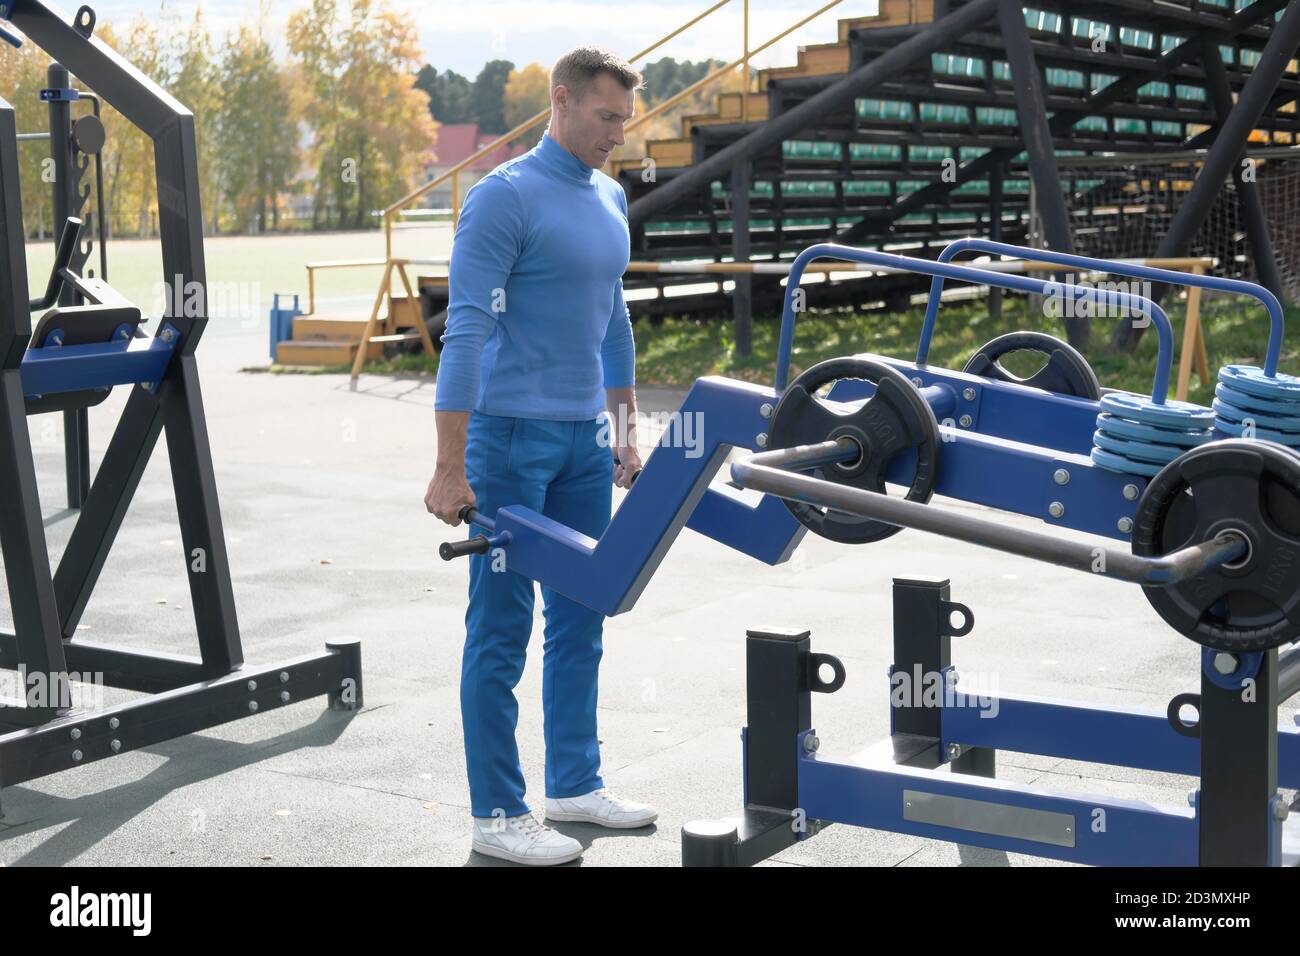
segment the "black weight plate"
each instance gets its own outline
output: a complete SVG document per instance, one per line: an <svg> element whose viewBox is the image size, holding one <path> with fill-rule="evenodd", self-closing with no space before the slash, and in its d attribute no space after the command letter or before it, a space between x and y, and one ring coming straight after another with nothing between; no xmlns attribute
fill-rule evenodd
<svg viewBox="0 0 1300 956"><path fill-rule="evenodd" d="M1101 391L1095 374L1082 354L1065 342L1045 333L1022 331L1002 335L988 342L973 354L962 371L995 380L1029 386L1056 393L1095 400L1100 399ZM998 362L999 358L1017 351L1032 351L1048 356L1048 362L1030 377L1019 377L1009 371Z"/></svg>
<svg viewBox="0 0 1300 956"><path fill-rule="evenodd" d="M806 370L786 388L773 415L767 448L776 449L823 442L848 435L864 449L859 460L811 469L812 477L886 494L885 476L891 459L914 449L917 463L906 495L907 499L928 503L935 485L941 441L934 413L916 387L896 369L884 363L856 356L826 360ZM784 500L785 505L800 522L820 536L843 543L865 543L881 540L901 530L898 526L797 501ZM850 412L839 412L816 396L818 389L842 379L861 379L876 385L875 394Z"/></svg>
<svg viewBox="0 0 1300 956"><path fill-rule="evenodd" d="M1133 553L1142 556L1159 556L1214 537L1231 528L1250 539L1251 550L1239 567L1213 569L1169 587L1143 587L1149 601L1167 623L1200 645L1236 653L1260 652L1300 638L1300 456L1286 447L1262 440L1226 439L1195 448L1168 465L1147 485L1138 506L1132 538Z"/></svg>

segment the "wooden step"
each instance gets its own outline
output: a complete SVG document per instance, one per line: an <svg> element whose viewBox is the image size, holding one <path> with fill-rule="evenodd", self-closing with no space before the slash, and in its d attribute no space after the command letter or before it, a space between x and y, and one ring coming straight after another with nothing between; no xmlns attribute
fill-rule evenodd
<svg viewBox="0 0 1300 956"><path fill-rule="evenodd" d="M880 27L902 26L927 23L934 21L934 0L879 0L876 16L858 17L838 20L838 37L841 42L847 42L850 31Z"/></svg>
<svg viewBox="0 0 1300 956"><path fill-rule="evenodd" d="M647 150L648 154L658 166L673 167L691 166L693 160L692 141L688 138L676 138L678 139L655 140L647 142Z"/></svg>
<svg viewBox="0 0 1300 956"><path fill-rule="evenodd" d="M692 128L699 126L739 123L743 122L741 93L723 93L718 96L718 111L710 114L695 114L684 117L682 123L683 134L689 134ZM749 122L762 122L768 120L768 97L766 93L750 92L749 97Z"/></svg>
<svg viewBox="0 0 1300 956"><path fill-rule="evenodd" d="M292 339L296 341L359 342L368 321L365 316L359 318L354 315L335 315L318 313L294 317L292 325Z"/></svg>
<svg viewBox="0 0 1300 956"><path fill-rule="evenodd" d="M760 71L759 78L760 86L766 86L767 80L830 75L848 72L850 65L850 50L847 43L835 43L833 44L821 44L800 48L797 66L777 67Z"/></svg>
<svg viewBox="0 0 1300 956"><path fill-rule="evenodd" d="M409 328L414 327L422 320L422 311L421 300L417 297L412 299L402 295L391 295L390 300L389 320L385 325L384 332L390 334L400 328L405 327Z"/></svg>
<svg viewBox="0 0 1300 956"><path fill-rule="evenodd" d="M735 121L742 119L742 101L740 92L726 92L718 95L716 114L721 121ZM769 99L766 92L751 92L749 94L749 115L751 119L760 116L766 120Z"/></svg>
<svg viewBox="0 0 1300 956"><path fill-rule="evenodd" d="M643 161L638 158L626 158L611 161L607 170L608 175L617 181L624 172L639 176L643 167Z"/></svg>
<svg viewBox="0 0 1300 956"><path fill-rule="evenodd" d="M839 20L837 25L839 42L847 43L851 31L882 25L883 16L878 14L873 16L844 19Z"/></svg>
<svg viewBox="0 0 1300 956"><path fill-rule="evenodd" d="M334 366L349 365L355 360L357 342L307 341L285 340L277 346L276 363L282 365L315 366ZM382 358L382 344L372 344L369 353L369 358Z"/></svg>
<svg viewBox="0 0 1300 956"><path fill-rule="evenodd" d="M875 27L907 25L926 22L933 19L933 0L927 0L922 11L914 11L915 0L879 0L877 15L842 19L837 22L839 42L847 42L851 31L868 29ZM924 19L913 19L916 17L924 17Z"/></svg>

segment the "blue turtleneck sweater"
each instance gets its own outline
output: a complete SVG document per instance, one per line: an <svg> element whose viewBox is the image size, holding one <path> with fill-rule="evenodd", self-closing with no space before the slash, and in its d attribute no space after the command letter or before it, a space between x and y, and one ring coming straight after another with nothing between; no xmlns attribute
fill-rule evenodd
<svg viewBox="0 0 1300 956"><path fill-rule="evenodd" d="M616 182L587 166L547 133L533 150L499 166L469 190L455 234L449 271L449 311L436 385L435 410L480 411L492 415L574 421L596 419L605 408L603 388L629 387L634 383L635 349L621 278L629 261L630 247L625 193Z"/></svg>

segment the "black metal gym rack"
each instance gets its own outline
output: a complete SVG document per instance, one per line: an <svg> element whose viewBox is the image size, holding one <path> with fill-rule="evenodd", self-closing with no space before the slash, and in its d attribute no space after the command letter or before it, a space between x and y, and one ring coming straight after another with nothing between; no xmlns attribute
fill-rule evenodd
<svg viewBox="0 0 1300 956"><path fill-rule="evenodd" d="M363 704L359 641L326 642L326 651L264 666L245 664L195 358L206 320L206 294L198 315L165 313L151 344L171 349L164 373L155 381L136 380L56 571L50 569L26 416L33 410L76 413L102 399L104 390L65 384L60 395L26 396L23 385L23 361L50 343L33 341L29 294L18 174L17 133L13 108L0 99L0 534L15 631L0 633L0 668L20 670L27 693L20 699L0 700L0 789L317 696L327 696L332 708L356 711ZM95 36L95 12L84 5L70 21L42 0L0 0L0 21L8 21L149 137L153 142L164 276L170 288L207 289L193 115ZM79 640L75 632L157 440L165 432L199 647L198 657L158 653ZM123 330L117 323L129 304L100 280L84 280L67 266L79 224L71 218L64 228L52 284L98 294L76 314L83 340L107 342ZM73 706L69 672L145 695L92 713ZM98 341L87 331L108 329Z"/></svg>

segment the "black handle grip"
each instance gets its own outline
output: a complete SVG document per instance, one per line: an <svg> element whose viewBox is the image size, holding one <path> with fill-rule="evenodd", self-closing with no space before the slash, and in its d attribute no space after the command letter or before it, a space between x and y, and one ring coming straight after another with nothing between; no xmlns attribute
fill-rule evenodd
<svg viewBox="0 0 1300 956"><path fill-rule="evenodd" d="M463 541L451 542L444 542L439 547L439 555L443 560L448 561L461 556L473 554L486 553L489 549L489 541L487 536L480 534Z"/></svg>
<svg viewBox="0 0 1300 956"><path fill-rule="evenodd" d="M29 300L29 307L32 311L48 308L57 300L61 287L65 280L63 273L69 266L76 250L83 223L78 217L66 217L60 233L55 258L44 295L40 298Z"/></svg>
<svg viewBox="0 0 1300 956"><path fill-rule="evenodd" d="M480 553L486 553L489 549L489 539L484 535L480 534L465 540L453 542L444 542L439 547L439 555L443 560L448 561L461 556ZM467 505L462 507L458 513L458 519L467 524L472 524L480 515L472 505Z"/></svg>
<svg viewBox="0 0 1300 956"><path fill-rule="evenodd" d="M643 469L638 469L632 476L628 486L630 488L635 484ZM621 465L622 463L617 456L614 456L614 461L616 465Z"/></svg>

